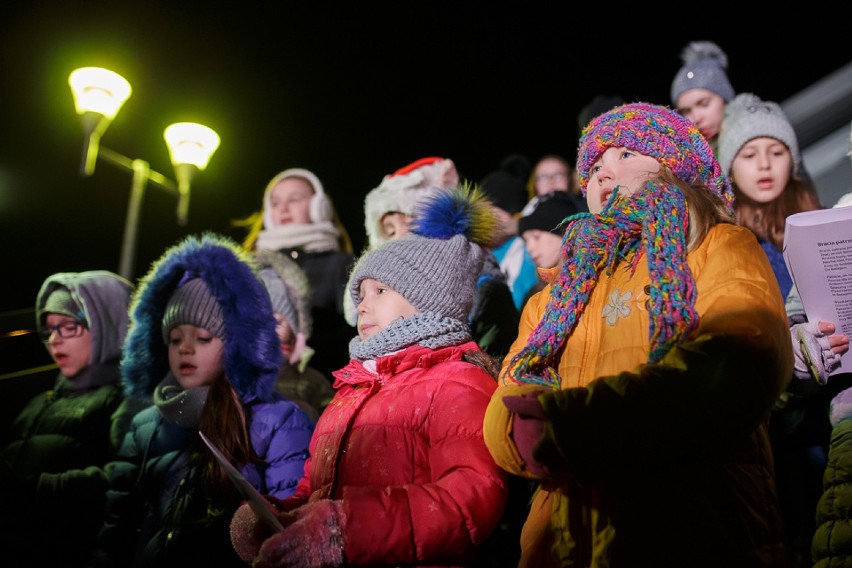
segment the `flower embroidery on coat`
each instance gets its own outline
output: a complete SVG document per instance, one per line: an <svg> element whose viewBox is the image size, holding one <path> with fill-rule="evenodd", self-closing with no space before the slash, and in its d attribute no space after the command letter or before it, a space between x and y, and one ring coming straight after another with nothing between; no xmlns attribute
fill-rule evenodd
<svg viewBox="0 0 852 568"><path fill-rule="evenodd" d="M627 303L632 296L632 292L628 291L621 295L618 289L610 293L608 302L604 307L602 313L602 317L606 318L607 324L611 326L615 325L619 317L627 317L631 312L631 308Z"/></svg>

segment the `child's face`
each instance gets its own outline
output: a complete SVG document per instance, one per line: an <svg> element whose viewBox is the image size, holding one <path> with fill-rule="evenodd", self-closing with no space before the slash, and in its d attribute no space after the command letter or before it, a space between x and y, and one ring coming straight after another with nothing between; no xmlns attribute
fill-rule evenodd
<svg viewBox="0 0 852 568"><path fill-rule="evenodd" d="M193 325L181 324L171 329L168 338L168 356L170 370L183 388L192 388L211 384L225 373L221 363L224 345L223 341L204 329Z"/></svg>
<svg viewBox="0 0 852 568"><path fill-rule="evenodd" d="M360 283L359 289L362 300L357 306L358 316L358 333L361 340L374 336L396 320L418 314L419 312L412 304L401 295L386 285L376 280L367 278Z"/></svg>
<svg viewBox="0 0 852 568"><path fill-rule="evenodd" d="M773 201L781 195L790 179L792 168L792 156L786 145L776 139L768 137L761 137L750 140L739 151L732 162L731 171L731 177L739 190L750 199L758 203L768 203Z"/></svg>
<svg viewBox="0 0 852 568"><path fill-rule="evenodd" d="M381 220L381 226L385 239L392 240L408 235L410 231L410 227L413 217L400 212L391 212L384 215Z"/></svg>
<svg viewBox="0 0 852 568"><path fill-rule="evenodd" d="M554 159L544 159L536 167L534 173L535 186L536 194L540 196L556 191L568 191L569 187L569 179L570 173L567 168L561 161Z"/></svg>
<svg viewBox="0 0 852 568"><path fill-rule="evenodd" d="M46 340L46 346L51 356L64 376L72 379L89 365L92 352L92 338L89 330L75 319L63 314L48 313L45 322L47 328L55 327Z"/></svg>
<svg viewBox="0 0 852 568"><path fill-rule="evenodd" d="M281 345L281 350L286 359L289 359L290 355L293 351L296 338L290 326L282 315L275 311L274 316L277 323L276 328L276 334L278 335Z"/></svg>
<svg viewBox="0 0 852 568"><path fill-rule="evenodd" d="M707 140L712 140L718 136L725 113L725 101L721 96L707 89L702 88L688 89L680 95L677 102L677 111L695 125Z"/></svg>
<svg viewBox="0 0 852 568"><path fill-rule="evenodd" d="M270 206L272 210L272 219L276 226L287 224L311 224L310 213L310 202L314 192L310 184L302 178L290 177L281 181L274 186L270 193Z"/></svg>
<svg viewBox="0 0 852 568"><path fill-rule="evenodd" d="M609 199L617 185L620 195L632 195L641 189L650 178L660 170L660 164L656 159L625 148L611 147L604 151L595 163L591 165L586 196L589 211L594 214L598 214Z"/></svg>
<svg viewBox="0 0 852 568"><path fill-rule="evenodd" d="M535 229L531 229L523 232L522 236L527 250L538 268L554 268L561 260L561 253L562 237L548 231L543 231Z"/></svg>

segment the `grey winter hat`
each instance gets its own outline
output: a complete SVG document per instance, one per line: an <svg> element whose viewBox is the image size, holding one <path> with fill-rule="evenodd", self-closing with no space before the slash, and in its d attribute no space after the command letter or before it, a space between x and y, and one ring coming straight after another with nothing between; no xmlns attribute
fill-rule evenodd
<svg viewBox="0 0 852 568"><path fill-rule="evenodd" d="M680 57L684 64L675 75L671 87L671 100L673 105L677 106L677 99L684 92L691 89L702 88L712 91L722 97L726 103L734 97L735 93L726 73L728 65L728 59L725 53L718 45L711 41L695 41L688 44L681 52Z"/></svg>
<svg viewBox="0 0 852 568"><path fill-rule="evenodd" d="M483 259L483 251L481 247L468 241L464 235L456 235L447 240L409 235L385 244L363 256L353 270L350 282L352 298L356 306L361 303L360 282L367 278L375 279L387 285L400 294L421 312L433 312L449 318L466 321L473 303L475 282L481 270Z"/></svg>
<svg viewBox="0 0 852 568"><path fill-rule="evenodd" d="M57 287L50 295L42 309L40 310L42 317L40 324L43 325L46 318L47 314L52 313L66 315L84 323L88 326L85 316L83 311L73 298L69 289L65 287Z"/></svg>
<svg viewBox="0 0 852 568"><path fill-rule="evenodd" d="M167 302L162 323L162 336L167 343L170 330L179 325L186 324L203 328L222 340L225 338L225 332L224 317L220 305L203 279L185 274L185 280L180 283Z"/></svg>
<svg viewBox="0 0 852 568"><path fill-rule="evenodd" d="M476 283L481 272L485 254L483 248L493 236L495 219L489 200L479 191L464 187L451 190L443 190L427 199L418 207L412 234L386 243L362 256L354 267L350 277L350 293L356 307L361 303L360 284L366 278L375 279L387 285L400 294L422 313L436 313L441 316L466 322L473 303Z"/></svg>
<svg viewBox="0 0 852 568"><path fill-rule="evenodd" d="M733 161L740 149L752 139L762 137L771 137L785 144L791 153L794 171L799 173L801 165L801 156L795 132L780 106L774 102L764 101L752 93L740 93L727 105L725 116L720 130L718 146L718 160L725 174L729 176Z"/></svg>
<svg viewBox="0 0 852 568"><path fill-rule="evenodd" d="M293 290L288 288L276 271L270 267L260 269L259 274L269 294L272 305L274 311L282 316L289 326L294 332L299 330L299 321L296 306L297 299Z"/></svg>
<svg viewBox="0 0 852 568"><path fill-rule="evenodd" d="M311 289L309 279L303 269L288 256L277 250L253 250L252 255L259 269L258 273L266 288L273 306L273 310L283 316L294 333L301 332L306 338L310 338L312 330L312 320L310 311L311 299Z"/></svg>

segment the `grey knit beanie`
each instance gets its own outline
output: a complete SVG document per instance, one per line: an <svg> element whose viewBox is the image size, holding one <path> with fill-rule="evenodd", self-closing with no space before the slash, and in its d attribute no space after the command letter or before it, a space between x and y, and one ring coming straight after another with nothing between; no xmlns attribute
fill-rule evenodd
<svg viewBox="0 0 852 568"><path fill-rule="evenodd" d="M349 291L355 306L361 303L360 284L366 278L375 279L387 285L400 294L422 313L432 313L466 323L473 303L477 280L482 270L485 253L482 246L492 246L496 221L493 206L481 190L465 185L440 191L422 202L417 209L412 233L405 237L388 242L376 249L363 254L353 269L350 278Z"/></svg>
<svg viewBox="0 0 852 568"><path fill-rule="evenodd" d="M350 281L350 292L356 306L361 303L360 282L367 278L375 279L387 285L400 294L421 312L433 312L452 319L466 321L473 303L476 280L482 268L483 252L480 246L470 242L464 235L456 235L447 240L416 235L409 235L400 239L391 241L362 256L354 268Z"/></svg>
<svg viewBox="0 0 852 568"><path fill-rule="evenodd" d="M162 323L162 336L167 343L170 330L179 325L186 324L203 328L221 339L225 340L225 326L223 313L217 299L202 278L194 277L180 283L167 302Z"/></svg>
<svg viewBox="0 0 852 568"><path fill-rule="evenodd" d="M799 173L801 165L801 156L795 132L780 106L774 102L764 101L752 93L740 93L727 106L719 136L718 157L720 165L726 175L730 175L733 160L742 147L752 139L762 137L771 137L785 144L791 153L794 171Z"/></svg>
<svg viewBox="0 0 852 568"><path fill-rule="evenodd" d="M719 95L727 102L734 98L735 92L726 73L728 62L727 55L718 45L710 41L695 41L690 43L682 50L680 57L684 64L675 75L671 87L671 100L673 105L677 106L677 99L684 92L691 89L702 88L709 90Z"/></svg>
<svg viewBox="0 0 852 568"><path fill-rule="evenodd" d="M275 270L272 267L260 268L259 274L269 294L272 304L273 310L282 316L294 333L299 330L299 320L297 312L296 303L298 300L293 289L288 287Z"/></svg>
<svg viewBox="0 0 852 568"><path fill-rule="evenodd" d="M73 298L69 289L65 287L57 287L50 295L45 303L44 307L40 310L44 319L40 322L43 326L47 314L52 313L66 315L84 323L88 325L83 311Z"/></svg>

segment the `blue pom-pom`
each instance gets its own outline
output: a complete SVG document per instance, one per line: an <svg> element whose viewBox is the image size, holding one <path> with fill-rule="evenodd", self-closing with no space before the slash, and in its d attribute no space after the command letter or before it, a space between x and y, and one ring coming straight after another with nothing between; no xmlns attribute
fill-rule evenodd
<svg viewBox="0 0 852 568"><path fill-rule="evenodd" d="M458 188L440 191L433 194L418 205L412 225L412 232L425 238L449 239L456 235L464 235L468 240L484 246L492 246L496 235L497 220L491 203L481 190L467 183Z"/></svg>

